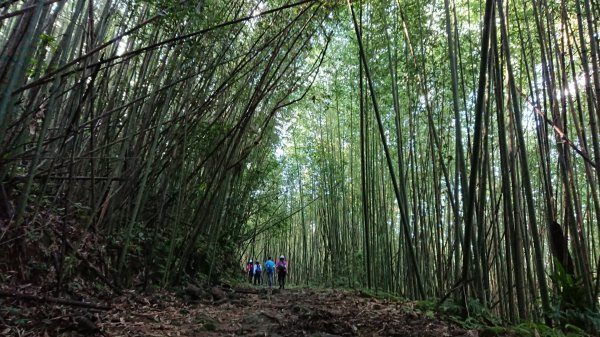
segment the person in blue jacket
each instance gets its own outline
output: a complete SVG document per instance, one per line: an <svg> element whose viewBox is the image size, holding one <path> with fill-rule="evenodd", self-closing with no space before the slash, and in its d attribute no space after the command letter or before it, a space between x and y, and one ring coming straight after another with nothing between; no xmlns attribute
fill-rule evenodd
<svg viewBox="0 0 600 337"><path fill-rule="evenodd" d="M267 261L265 263L265 270L267 274L267 279L268 287L270 288L272 287L273 279L275 271L275 262L271 259L273 258L269 256Z"/></svg>

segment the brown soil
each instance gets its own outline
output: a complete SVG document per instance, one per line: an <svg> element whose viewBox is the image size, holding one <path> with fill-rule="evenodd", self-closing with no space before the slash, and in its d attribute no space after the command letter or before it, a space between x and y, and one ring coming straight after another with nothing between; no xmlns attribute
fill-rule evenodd
<svg viewBox="0 0 600 337"><path fill-rule="evenodd" d="M110 303L113 309L106 311L76 308L55 304L27 303L14 299L0 299L0 307L13 309L11 313L0 312L0 335L15 336L184 336L336 336L478 336L477 331L467 331L440 319L431 312L425 314L414 308L414 302L397 302L361 297L359 293L332 290L292 289L268 291L260 288L240 288L227 290L214 289L193 294L194 301L187 295L183 299L172 294L156 294L145 298L128 294L114 299Z"/></svg>

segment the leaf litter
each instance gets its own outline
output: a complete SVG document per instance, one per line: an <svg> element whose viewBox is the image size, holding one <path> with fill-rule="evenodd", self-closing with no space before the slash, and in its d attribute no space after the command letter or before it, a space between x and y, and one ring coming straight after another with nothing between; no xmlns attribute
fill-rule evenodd
<svg viewBox="0 0 600 337"><path fill-rule="evenodd" d="M8 298L0 298L0 335L5 336L123 336L131 337L188 336L271 336L275 337L292 336L330 337L341 336L420 336L427 337L478 336L477 331L464 329L452 322L445 321L430 312L424 313L415 308L415 302L367 298L354 291L322 290L301 288L271 291L263 288L246 287L248 288L213 289L191 299L183 293L160 292L143 296L129 291L109 300L110 310L87 309L52 303L37 303Z"/></svg>

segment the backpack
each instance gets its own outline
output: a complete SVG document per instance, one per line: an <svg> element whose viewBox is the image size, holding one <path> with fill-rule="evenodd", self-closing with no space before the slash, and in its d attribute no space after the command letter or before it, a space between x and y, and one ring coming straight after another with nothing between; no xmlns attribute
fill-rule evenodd
<svg viewBox="0 0 600 337"><path fill-rule="evenodd" d="M274 269L275 264L271 261L268 261L266 264L266 269L267 273L273 273L275 268Z"/></svg>
<svg viewBox="0 0 600 337"><path fill-rule="evenodd" d="M258 265L256 265L256 272L262 272L262 268L260 264Z"/></svg>
<svg viewBox="0 0 600 337"><path fill-rule="evenodd" d="M278 263L277 267L277 271L280 272L285 272L286 267L286 263L285 262L281 262L279 263Z"/></svg>

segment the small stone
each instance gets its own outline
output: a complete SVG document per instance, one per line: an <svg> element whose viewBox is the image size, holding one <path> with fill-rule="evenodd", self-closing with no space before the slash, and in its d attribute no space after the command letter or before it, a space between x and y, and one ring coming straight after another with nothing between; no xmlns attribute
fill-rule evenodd
<svg viewBox="0 0 600 337"><path fill-rule="evenodd" d="M244 317L243 322L246 325L256 326L263 322L262 321L260 315L256 314L252 314L254 315L251 315Z"/></svg>
<svg viewBox="0 0 600 337"><path fill-rule="evenodd" d="M226 293L220 288L218 287L214 287L211 289L211 293L215 301L218 301L223 299L227 297Z"/></svg>
<svg viewBox="0 0 600 337"><path fill-rule="evenodd" d="M100 330L96 324L89 319L84 316L79 316L76 318L77 326L77 330L81 333L85 335L89 335L98 333Z"/></svg>
<svg viewBox="0 0 600 337"><path fill-rule="evenodd" d="M213 321L209 321L204 324L203 327L206 331L215 331L217 328L216 323Z"/></svg>
<svg viewBox="0 0 600 337"><path fill-rule="evenodd" d="M198 300L204 297L205 295L203 290L195 286L190 284L184 290L185 294L192 300Z"/></svg>

